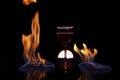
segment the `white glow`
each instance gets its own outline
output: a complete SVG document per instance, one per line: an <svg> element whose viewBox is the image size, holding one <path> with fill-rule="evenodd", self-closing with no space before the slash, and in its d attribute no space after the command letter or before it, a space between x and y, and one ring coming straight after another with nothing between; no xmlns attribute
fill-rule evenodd
<svg viewBox="0 0 120 80"><path fill-rule="evenodd" d="M70 50L66 50L66 58L68 59L73 58L73 54ZM63 50L58 54L58 58L65 58L65 50Z"/></svg>
<svg viewBox="0 0 120 80"><path fill-rule="evenodd" d="M74 27L72 26L60 26L62 27L57 27L57 29L68 29L66 30L71 29Z"/></svg>

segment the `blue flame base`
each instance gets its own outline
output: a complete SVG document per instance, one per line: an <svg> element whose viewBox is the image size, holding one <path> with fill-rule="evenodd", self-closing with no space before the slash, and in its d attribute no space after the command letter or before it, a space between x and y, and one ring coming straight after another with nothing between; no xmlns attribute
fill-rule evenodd
<svg viewBox="0 0 120 80"><path fill-rule="evenodd" d="M104 72L108 72L112 70L112 68L108 66L101 64L92 62L82 63L83 62L79 63L78 67L82 70L84 71L85 70L92 70L90 71L94 70Z"/></svg>
<svg viewBox="0 0 120 80"><path fill-rule="evenodd" d="M49 71L53 69L55 68L53 67L55 67L53 63L49 62L45 62L45 64L41 64L37 65L32 64L28 63L30 64L27 63L21 66L19 69L21 72L29 73L35 71Z"/></svg>

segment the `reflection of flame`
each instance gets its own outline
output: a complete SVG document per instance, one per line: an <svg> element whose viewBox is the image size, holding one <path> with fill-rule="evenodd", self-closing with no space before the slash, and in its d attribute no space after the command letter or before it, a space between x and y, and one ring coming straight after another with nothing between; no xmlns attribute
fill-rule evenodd
<svg viewBox="0 0 120 80"><path fill-rule="evenodd" d="M97 78L106 74L110 71L106 70L82 70L82 72L80 76L77 80L95 80L93 79ZM97 80L98 79L96 79L96 80Z"/></svg>
<svg viewBox="0 0 120 80"><path fill-rule="evenodd" d="M37 0L23 0L23 4L28 5L32 3L37 3Z"/></svg>
<svg viewBox="0 0 120 80"><path fill-rule="evenodd" d="M40 13L36 12L34 17L32 21L32 26L31 27L32 33L27 36L23 34L22 35L22 41L24 48L24 55L23 53L24 58L27 63L34 63L41 62L42 64L46 61L43 59L42 59L38 51L37 56L36 58L35 51L39 44L40 31L39 18L39 14Z"/></svg>
<svg viewBox="0 0 120 80"><path fill-rule="evenodd" d="M82 72L81 76L76 80L90 80L90 77L89 79L90 75L88 73L84 72Z"/></svg>
<svg viewBox="0 0 120 80"><path fill-rule="evenodd" d="M58 58L67 58L68 59L73 58L73 53L69 50L63 50L58 54Z"/></svg>
<svg viewBox="0 0 120 80"><path fill-rule="evenodd" d="M83 62L86 62L93 61L95 56L96 56L97 52L98 52L97 49L96 50L95 48L93 53L92 50L88 48L87 47L84 42L83 45L84 48L80 50L78 48L75 43L74 46L74 51L76 51L80 56Z"/></svg>
<svg viewBox="0 0 120 80"><path fill-rule="evenodd" d="M25 78L25 80L41 80L45 78L46 72L45 71L41 72L33 71L35 72L29 73L27 74Z"/></svg>
<svg viewBox="0 0 120 80"><path fill-rule="evenodd" d="M91 73L87 71L82 71L81 75L80 76L77 80L94 80L95 75L94 75Z"/></svg>

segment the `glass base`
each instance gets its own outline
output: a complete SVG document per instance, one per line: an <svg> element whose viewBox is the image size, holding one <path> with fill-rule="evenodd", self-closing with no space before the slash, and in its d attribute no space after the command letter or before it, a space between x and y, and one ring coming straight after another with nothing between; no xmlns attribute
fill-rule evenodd
<svg viewBox="0 0 120 80"><path fill-rule="evenodd" d="M29 64L27 63L21 66L19 69L21 72L30 73L34 71L49 71L53 69L55 68L53 67L55 67L53 63L49 62L45 62L44 64L39 64L38 62L39 65L30 64L29 62Z"/></svg>
<svg viewBox="0 0 120 80"><path fill-rule="evenodd" d="M98 71L103 72L108 72L112 70L112 68L108 66L97 63L92 62L89 62L85 63L81 63L77 66L82 70L85 71L86 70L90 71L95 70L96 72L100 72Z"/></svg>

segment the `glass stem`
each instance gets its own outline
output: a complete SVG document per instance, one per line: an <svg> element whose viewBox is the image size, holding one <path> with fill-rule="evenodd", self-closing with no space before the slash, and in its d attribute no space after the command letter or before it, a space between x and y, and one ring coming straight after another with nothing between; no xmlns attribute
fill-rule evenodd
<svg viewBox="0 0 120 80"><path fill-rule="evenodd" d="M67 53L66 44L65 46L65 62L67 58Z"/></svg>

